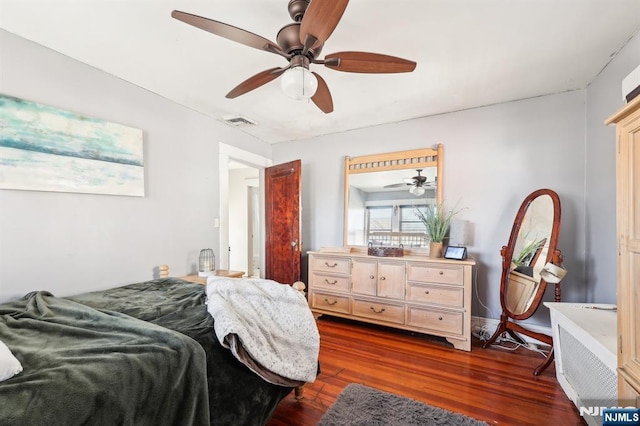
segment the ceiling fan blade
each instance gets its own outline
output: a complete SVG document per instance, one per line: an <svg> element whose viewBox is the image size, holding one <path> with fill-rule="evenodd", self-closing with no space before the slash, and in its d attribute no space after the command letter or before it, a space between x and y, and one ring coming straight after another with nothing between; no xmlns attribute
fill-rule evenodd
<svg viewBox="0 0 640 426"><path fill-rule="evenodd" d="M259 87L277 78L290 67L284 67L282 68L272 68L261 72L249 78L241 83L229 92L226 96L226 98L232 99L242 95Z"/></svg>
<svg viewBox="0 0 640 426"><path fill-rule="evenodd" d="M333 112L333 103L331 94L325 81L321 76L314 72L313 73L316 77L318 82L318 86L315 94L311 99L317 107L325 113L329 113Z"/></svg>
<svg viewBox="0 0 640 426"><path fill-rule="evenodd" d="M411 72L416 68L416 63L412 61L388 55L374 53L364 52L346 51L348 52L339 52L327 55L324 60L324 65L332 69L345 72L364 73L398 73Z"/></svg>
<svg viewBox="0 0 640 426"><path fill-rule="evenodd" d="M305 46L306 50L311 49L314 45L323 44L333 32L340 20L348 4L348 0L312 0L309 4L302 19L300 29L300 40ZM312 36L315 40L312 46L307 46L306 40L308 35Z"/></svg>
<svg viewBox="0 0 640 426"><path fill-rule="evenodd" d="M276 44L267 39L255 34L228 24L180 11L174 10L171 14L172 17L193 26L222 37L254 48L278 54L285 57L289 56L282 51L280 47Z"/></svg>
<svg viewBox="0 0 640 426"><path fill-rule="evenodd" d="M383 186L383 188L397 188L406 186L408 184L402 183L397 183L395 184L391 184Z"/></svg>

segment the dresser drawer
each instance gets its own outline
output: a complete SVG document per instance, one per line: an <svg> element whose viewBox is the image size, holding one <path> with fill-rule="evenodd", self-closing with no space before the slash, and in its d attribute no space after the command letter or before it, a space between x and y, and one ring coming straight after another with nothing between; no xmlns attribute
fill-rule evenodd
<svg viewBox="0 0 640 426"><path fill-rule="evenodd" d="M340 291L349 291L350 287L350 278L347 276L331 275L313 272L312 272L310 281L312 288L322 288Z"/></svg>
<svg viewBox="0 0 640 426"><path fill-rule="evenodd" d="M407 291L406 300L412 302L416 302L434 304L456 308L460 308L464 307L464 288L457 286L447 286L423 284L409 283L407 285Z"/></svg>
<svg viewBox="0 0 640 426"><path fill-rule="evenodd" d="M431 264L413 263L408 262L407 265L407 280L412 281L458 285L464 285L464 270L463 266L453 265Z"/></svg>
<svg viewBox="0 0 640 426"><path fill-rule="evenodd" d="M311 259L311 270L315 272L329 272L337 274L343 274L347 275L350 274L350 259L346 258L326 256L313 256Z"/></svg>
<svg viewBox="0 0 640 426"><path fill-rule="evenodd" d="M377 302L360 299L354 299L353 310L353 315L376 320L400 324L404 324L404 306Z"/></svg>
<svg viewBox="0 0 640 426"><path fill-rule="evenodd" d="M350 300L348 296L335 295L319 292L312 292L310 296L311 304L311 308L321 309L327 311L331 311L339 313L350 314Z"/></svg>
<svg viewBox="0 0 640 426"><path fill-rule="evenodd" d="M451 312L408 305L407 308L407 325L423 328L423 329L452 334L463 334L463 312Z"/></svg>

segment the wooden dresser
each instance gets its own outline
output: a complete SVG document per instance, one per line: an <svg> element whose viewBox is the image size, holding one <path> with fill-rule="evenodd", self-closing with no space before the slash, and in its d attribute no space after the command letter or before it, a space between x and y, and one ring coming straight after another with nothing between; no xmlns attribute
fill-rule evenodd
<svg viewBox="0 0 640 426"><path fill-rule="evenodd" d="M606 124L616 124L616 145L617 189L616 193L617 235L617 293L618 315L618 395L621 406L640 406L640 97L637 97L605 121Z"/></svg>
<svg viewBox="0 0 640 426"><path fill-rule="evenodd" d="M475 261L471 259L461 261L441 259L431 259L423 255L416 255L401 257L379 257L369 256L364 253L343 253L308 252L309 267L308 290L310 307L316 316L324 314L341 317L444 337L458 349L471 351L471 315L472 271Z"/></svg>

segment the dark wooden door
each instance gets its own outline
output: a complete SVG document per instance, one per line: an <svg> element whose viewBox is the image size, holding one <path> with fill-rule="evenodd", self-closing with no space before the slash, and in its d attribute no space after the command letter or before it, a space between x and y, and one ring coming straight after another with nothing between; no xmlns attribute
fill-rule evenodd
<svg viewBox="0 0 640 426"><path fill-rule="evenodd" d="M278 165L265 169L265 226L266 230L265 249L265 278L274 280L284 284L291 284L300 279L301 245L301 223L300 219L301 205L301 160L296 160L291 162Z"/></svg>

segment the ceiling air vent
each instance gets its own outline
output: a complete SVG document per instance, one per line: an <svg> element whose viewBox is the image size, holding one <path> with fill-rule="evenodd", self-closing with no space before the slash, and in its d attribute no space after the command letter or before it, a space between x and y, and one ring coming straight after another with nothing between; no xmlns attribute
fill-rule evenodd
<svg viewBox="0 0 640 426"><path fill-rule="evenodd" d="M241 116L235 116L233 117L225 117L223 118L225 122L229 124L237 127L252 126L256 125L257 123L246 118Z"/></svg>

